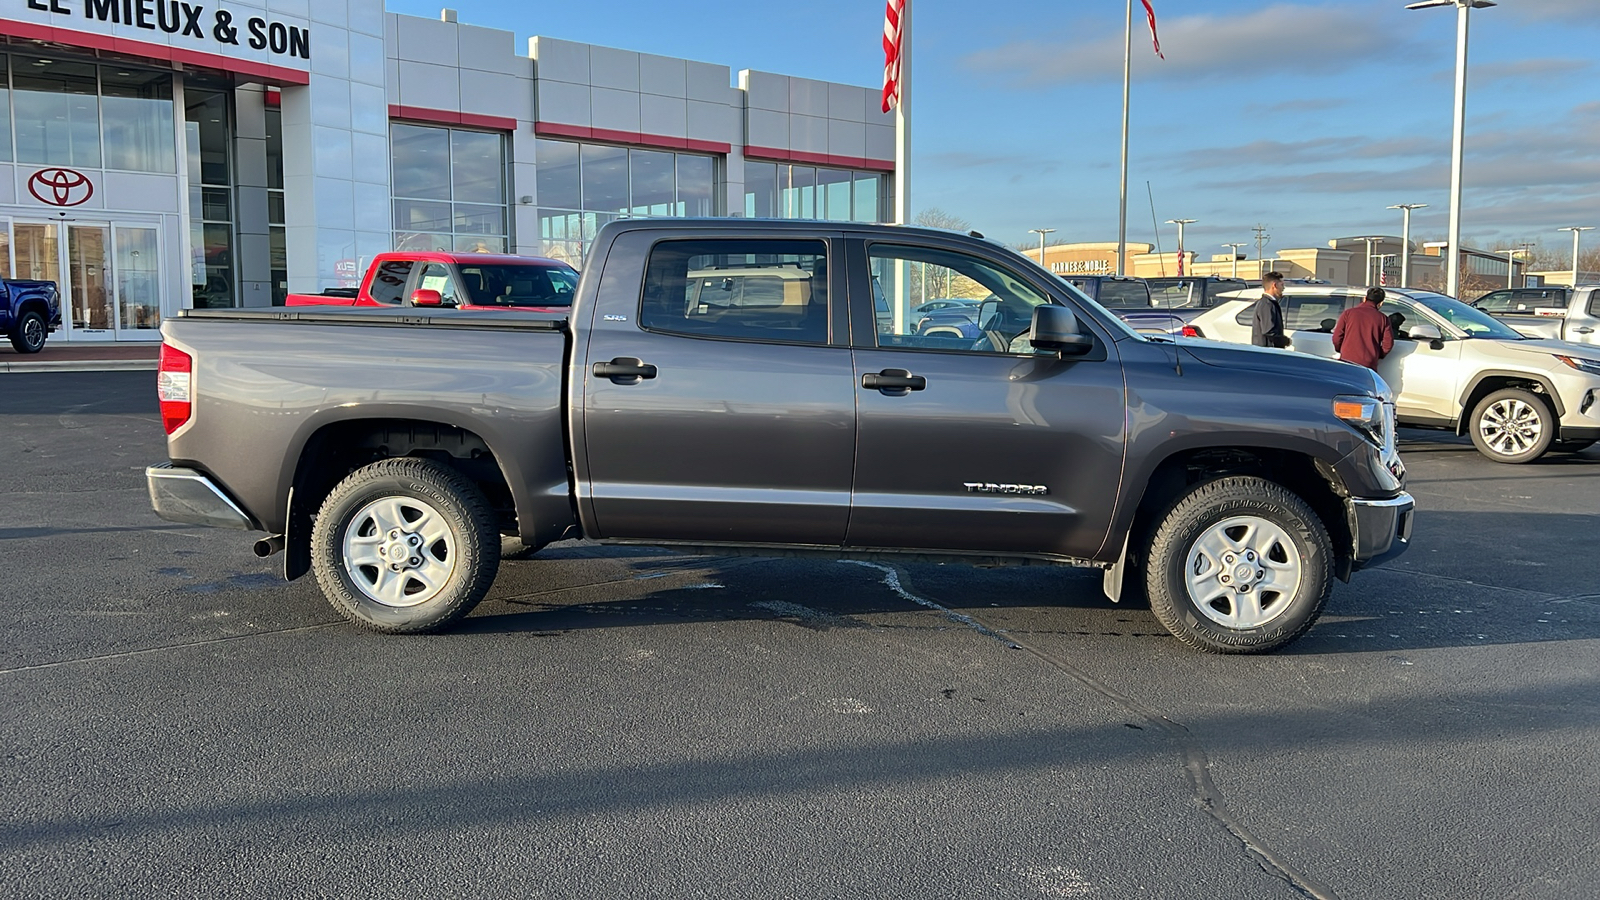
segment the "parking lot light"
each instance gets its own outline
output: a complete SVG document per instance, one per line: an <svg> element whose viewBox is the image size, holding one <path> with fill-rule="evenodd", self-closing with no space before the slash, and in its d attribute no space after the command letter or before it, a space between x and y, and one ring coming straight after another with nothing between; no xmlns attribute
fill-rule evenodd
<svg viewBox="0 0 1600 900"><path fill-rule="evenodd" d="M1411 249L1410 242L1410 230L1411 212L1416 209L1425 208L1428 204L1411 203L1407 204L1390 205L1388 209L1403 209L1403 221L1400 286L1405 287L1410 286L1409 267Z"/></svg>
<svg viewBox="0 0 1600 900"><path fill-rule="evenodd" d="M1440 6L1456 6L1458 10L1454 117L1452 151L1451 197L1448 242L1448 266L1446 294L1458 298L1460 283L1461 244L1460 224L1466 90L1466 71L1470 9L1496 6L1495 0L1422 0L1407 5L1406 9L1421 9Z"/></svg>
<svg viewBox="0 0 1600 900"><path fill-rule="evenodd" d="M1560 231L1571 231L1573 235L1572 268L1572 287L1576 288L1579 281L1579 247L1581 232L1589 230L1594 230L1595 226L1569 226L1559 228Z"/></svg>

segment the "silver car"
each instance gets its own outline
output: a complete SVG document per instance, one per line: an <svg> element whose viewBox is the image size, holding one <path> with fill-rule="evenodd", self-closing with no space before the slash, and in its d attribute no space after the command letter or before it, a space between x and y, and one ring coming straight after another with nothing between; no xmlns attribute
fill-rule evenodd
<svg viewBox="0 0 1600 900"><path fill-rule="evenodd" d="M1441 294L1411 289L1391 289L1381 309L1396 324L1394 349L1377 369L1395 392L1399 424L1450 429L1470 436L1478 450L1491 460L1507 463L1528 463L1550 452L1578 452L1600 439L1600 348L1552 340L1530 339L1486 313ZM1290 351L1336 359L1331 333L1341 312L1362 301L1365 288L1347 286L1289 285L1281 302ZM1207 339L1249 344L1256 293L1235 292L1231 298L1193 320L1192 325Z"/></svg>

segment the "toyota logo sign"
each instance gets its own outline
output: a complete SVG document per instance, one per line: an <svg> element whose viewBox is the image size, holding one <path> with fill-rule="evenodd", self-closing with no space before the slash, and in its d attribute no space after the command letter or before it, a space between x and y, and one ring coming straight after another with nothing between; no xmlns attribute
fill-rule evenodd
<svg viewBox="0 0 1600 900"><path fill-rule="evenodd" d="M94 186L87 176L76 170L64 168L50 168L37 171L29 178L27 185L30 194L42 203L60 207L69 207L83 204L93 196Z"/></svg>

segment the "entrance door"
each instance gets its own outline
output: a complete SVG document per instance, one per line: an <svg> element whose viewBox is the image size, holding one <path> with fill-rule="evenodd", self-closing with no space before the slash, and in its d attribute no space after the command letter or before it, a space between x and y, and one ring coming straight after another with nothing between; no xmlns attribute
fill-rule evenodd
<svg viewBox="0 0 1600 900"><path fill-rule="evenodd" d="M116 308L110 261L110 230L109 226L72 224L67 226L66 261L66 283L59 286L69 299L72 339L77 340L114 339L116 328Z"/></svg>

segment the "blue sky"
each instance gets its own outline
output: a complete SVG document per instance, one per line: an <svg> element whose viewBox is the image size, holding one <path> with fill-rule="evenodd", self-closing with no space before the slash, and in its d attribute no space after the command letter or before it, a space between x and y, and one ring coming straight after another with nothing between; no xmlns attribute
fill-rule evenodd
<svg viewBox="0 0 1600 900"><path fill-rule="evenodd" d="M1154 219L1193 218L1185 245L1206 257L1224 241L1251 241L1251 225L1264 222L1272 236L1267 251L1320 244L1334 236L1400 232L1398 203L1430 203L1413 215L1413 238L1439 239L1446 235L1456 15L1452 7L1407 12L1404 0L1155 0L1166 60L1155 59L1137 2L1129 186L1129 241L1151 241ZM1015 0L1004 4L951 0L914 0L913 209L937 207L1008 243L1029 242L1028 228L1055 228L1058 241L1116 240L1123 3L1119 0ZM1503 0L1472 15L1463 232L1470 244L1490 249L1523 239L1570 248L1563 225L1600 223L1600 0ZM807 77L878 87L882 79L880 0L818 0L797 4L755 4L730 0L533 4L520 0L455 0L461 21L515 31L520 45L536 34ZM440 0L387 0L390 11L436 17ZM1162 247L1174 249L1174 227L1162 224Z"/></svg>

